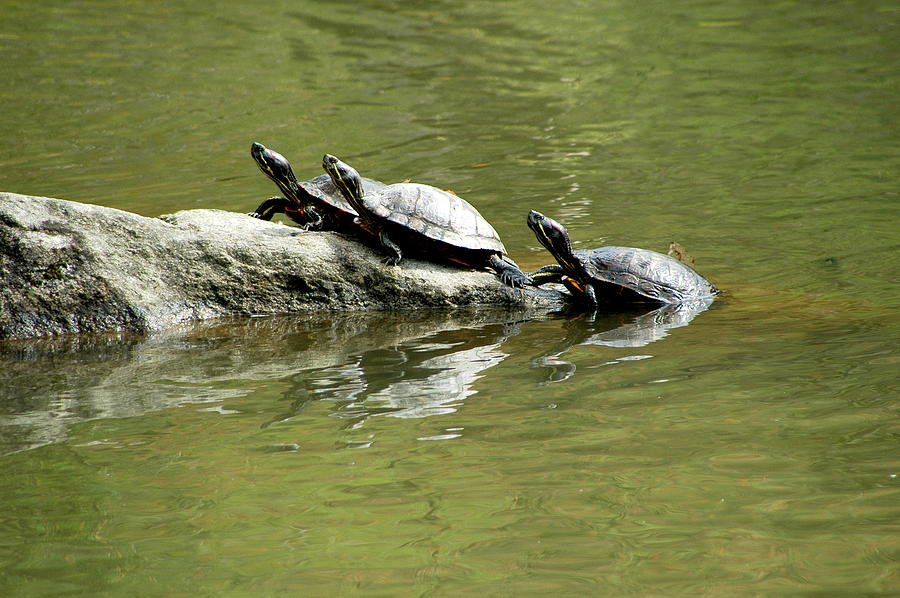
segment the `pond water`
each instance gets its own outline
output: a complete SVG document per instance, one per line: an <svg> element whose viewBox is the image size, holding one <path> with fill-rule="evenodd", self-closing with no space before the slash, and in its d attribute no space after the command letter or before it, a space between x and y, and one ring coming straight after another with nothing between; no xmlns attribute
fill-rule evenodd
<svg viewBox="0 0 900 598"><path fill-rule="evenodd" d="M530 208L566 223L579 248L627 244L662 251L675 239L691 252L698 270L726 291L713 304L657 312L533 317L497 310L292 315L210 322L154 336L93 335L0 344L0 595L444 596L657 595L752 596L892 596L900 593L898 414L900 94L897 46L900 7L873 2L617 2L356 1L239 3L6 1L1 26L0 190L101 204L153 216L191 207L249 211L275 191L249 158L249 143L257 140L287 155L302 178L314 177L323 152L338 154L370 177L392 182L409 178L454 190L474 203L501 234L513 258L529 270L551 261L524 224Z"/></svg>

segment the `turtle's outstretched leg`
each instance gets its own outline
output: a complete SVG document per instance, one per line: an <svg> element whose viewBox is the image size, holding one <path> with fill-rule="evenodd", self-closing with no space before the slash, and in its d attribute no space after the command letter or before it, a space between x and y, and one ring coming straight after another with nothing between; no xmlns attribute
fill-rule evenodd
<svg viewBox="0 0 900 598"><path fill-rule="evenodd" d="M280 213L284 213L289 202L284 197L276 196L264 201L252 212L247 215L263 220L270 221L274 214Z"/></svg>
<svg viewBox="0 0 900 598"><path fill-rule="evenodd" d="M535 271L528 274L530 278L531 282L534 286L539 286L550 283L560 283L564 277L564 269L558 264L550 264L542 267Z"/></svg>
<svg viewBox="0 0 900 598"><path fill-rule="evenodd" d="M270 221L275 214L283 213L299 225L305 230L322 230L324 227L324 221L321 215L314 209L310 206L297 208L295 202L280 196L276 196L268 199L263 202L252 212L247 215L263 220Z"/></svg>
<svg viewBox="0 0 900 598"><path fill-rule="evenodd" d="M383 249L389 255L383 260L385 264L393 266L399 264L403 257L400 247L391 240L384 231L379 231L378 236Z"/></svg>
<svg viewBox="0 0 900 598"><path fill-rule="evenodd" d="M514 288L520 288L532 284L532 279L520 269L516 263L508 257L496 254L492 254L488 260L488 265L495 270L503 283Z"/></svg>

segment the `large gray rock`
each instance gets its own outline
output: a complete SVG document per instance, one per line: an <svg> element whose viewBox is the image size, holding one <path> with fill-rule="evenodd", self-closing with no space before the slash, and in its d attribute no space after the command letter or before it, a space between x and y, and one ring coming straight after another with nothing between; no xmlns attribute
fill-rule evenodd
<svg viewBox="0 0 900 598"><path fill-rule="evenodd" d="M494 274L408 260L398 267L383 266L380 252L353 239L333 233L308 233L292 227L219 210L187 210L155 219L115 209L55 199L0 193L0 338L21 338L81 332L119 330L151 331L167 328L185 321L241 314L266 314L326 310L399 309L438 307L506 306L546 311L562 307L562 295L557 291L531 288L518 290L503 286Z"/></svg>

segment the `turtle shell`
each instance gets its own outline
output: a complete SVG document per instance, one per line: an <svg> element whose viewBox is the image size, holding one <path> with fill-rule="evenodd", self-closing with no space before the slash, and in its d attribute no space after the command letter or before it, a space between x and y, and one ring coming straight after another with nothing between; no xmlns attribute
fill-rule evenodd
<svg viewBox="0 0 900 598"><path fill-rule="evenodd" d="M391 222L432 240L463 249L505 254L506 250L496 231L470 203L455 195L428 185L412 183L400 183L387 186L379 193L365 193L363 200L366 207L375 217Z"/></svg>
<svg viewBox="0 0 900 598"><path fill-rule="evenodd" d="M718 292L717 288L687 265L669 256L649 250L627 247L610 246L592 250L582 250L574 252L590 278L629 289L643 296L658 302L667 303L677 303L710 297Z"/></svg>
<svg viewBox="0 0 900 598"><path fill-rule="evenodd" d="M354 216L358 216L357 212L353 209L333 182L329 175L324 174L305 182L300 182L299 186L317 200L344 213ZM365 194L377 194L383 191L387 186L383 183L367 178L362 178L362 189Z"/></svg>

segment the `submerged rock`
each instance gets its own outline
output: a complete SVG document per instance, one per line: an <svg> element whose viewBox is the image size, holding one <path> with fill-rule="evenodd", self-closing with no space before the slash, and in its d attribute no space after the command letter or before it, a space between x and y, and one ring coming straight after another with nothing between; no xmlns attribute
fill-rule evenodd
<svg viewBox="0 0 900 598"><path fill-rule="evenodd" d="M384 266L380 252L352 238L329 232L303 232L296 228L219 210L188 210L154 219L115 209L56 199L0 193L0 338L22 338L81 332L120 330L148 331L165 329L186 321L227 316L327 310L374 310L443 307L507 306L545 311L562 307L562 294L546 289L514 289L504 286L492 272L467 270L407 259L398 267Z"/></svg>

